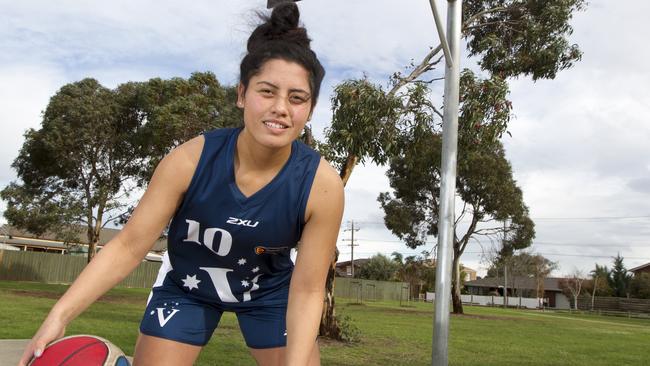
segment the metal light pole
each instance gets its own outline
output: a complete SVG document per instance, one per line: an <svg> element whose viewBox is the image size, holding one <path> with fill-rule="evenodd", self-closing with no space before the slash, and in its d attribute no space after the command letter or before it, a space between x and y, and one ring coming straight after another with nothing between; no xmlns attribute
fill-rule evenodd
<svg viewBox="0 0 650 366"><path fill-rule="evenodd" d="M442 25L434 0L430 1L438 33L445 56L445 75L442 152L440 204L438 231L438 248L436 270L434 329L432 348L432 366L448 366L449 311L450 297L451 293L452 253L454 233L455 205L454 201L456 184L459 97L460 64L460 44L462 13L462 0L448 0L447 25L446 37L442 30Z"/></svg>

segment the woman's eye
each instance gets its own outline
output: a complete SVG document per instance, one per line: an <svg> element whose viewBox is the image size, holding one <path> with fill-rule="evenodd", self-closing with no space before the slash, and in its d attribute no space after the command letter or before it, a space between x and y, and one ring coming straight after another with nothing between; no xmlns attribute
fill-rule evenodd
<svg viewBox="0 0 650 366"><path fill-rule="evenodd" d="M298 104L303 103L306 101L305 98L298 96L294 96L290 97L291 102Z"/></svg>
<svg viewBox="0 0 650 366"><path fill-rule="evenodd" d="M261 89L260 92L261 94L268 95L272 95L272 91L269 89Z"/></svg>

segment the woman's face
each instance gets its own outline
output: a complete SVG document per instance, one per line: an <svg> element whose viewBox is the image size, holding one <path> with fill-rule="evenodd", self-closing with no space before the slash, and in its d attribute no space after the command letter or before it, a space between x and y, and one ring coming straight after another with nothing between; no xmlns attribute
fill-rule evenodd
<svg viewBox="0 0 650 366"><path fill-rule="evenodd" d="M239 85L237 105L244 110L244 118L245 128L251 135L257 143L270 148L280 148L288 145L300 135L311 113L311 90L309 84L309 75L306 69L299 64L279 59L273 59L266 62L255 76L250 78L248 86L245 91L242 84Z"/></svg>

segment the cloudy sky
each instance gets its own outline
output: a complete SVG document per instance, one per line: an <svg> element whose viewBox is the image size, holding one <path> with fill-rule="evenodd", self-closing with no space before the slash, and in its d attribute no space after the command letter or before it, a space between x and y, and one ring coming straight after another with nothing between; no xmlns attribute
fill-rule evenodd
<svg viewBox="0 0 650 366"><path fill-rule="evenodd" d="M629 269L650 262L650 83L650 72L645 65L650 56L646 43L645 15L650 12L650 3L639 0L618 1L592 0L587 10L574 16L572 42L579 44L585 55L572 69L561 72L556 79L533 82L525 77L511 81L511 96L516 117L510 124L511 137L504 140L514 172L536 225L537 236L531 249L559 262L558 276L579 269L588 272L596 263L611 265L611 257L621 252ZM128 81L143 81L153 77L187 77L194 71L213 71L222 83L236 84L238 66L254 18L252 10L264 7L266 0L194 1L61 1L53 2L0 0L0 123L3 141L0 145L0 188L17 178L10 166L23 142L23 132L28 128L38 128L48 100L62 85L88 77L97 78L104 86L113 87ZM302 0L300 7L315 48L328 72L313 122L318 137L330 121L329 99L333 86L345 79L366 76L385 86L389 75L422 58L437 39L428 0L389 1L385 0ZM433 244L411 251L382 226L383 214L376 201L378 193L390 190L383 168L369 165L356 168L346 190L346 223L354 219L357 225L355 258L396 251L409 255L432 249ZM461 262L484 273L481 251L491 244L473 242ZM341 260L350 259L349 231L340 231ZM471 60L463 60L463 67L475 67ZM0 212L7 207L0 200Z"/></svg>

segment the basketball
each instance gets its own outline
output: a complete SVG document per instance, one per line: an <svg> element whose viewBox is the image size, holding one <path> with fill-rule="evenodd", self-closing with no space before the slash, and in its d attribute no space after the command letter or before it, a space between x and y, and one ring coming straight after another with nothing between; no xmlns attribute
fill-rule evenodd
<svg viewBox="0 0 650 366"><path fill-rule="evenodd" d="M41 357L32 359L29 366L130 366L130 363L122 351L116 346L107 340L96 336L86 335L73 335L58 340L48 345L45 349Z"/></svg>

